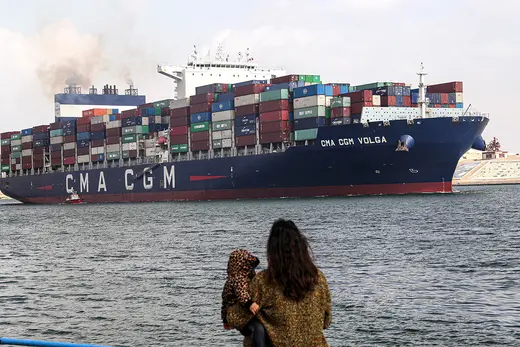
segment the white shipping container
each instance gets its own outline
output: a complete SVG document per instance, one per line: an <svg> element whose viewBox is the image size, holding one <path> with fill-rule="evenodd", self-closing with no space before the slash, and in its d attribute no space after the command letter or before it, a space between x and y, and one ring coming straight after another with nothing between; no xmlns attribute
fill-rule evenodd
<svg viewBox="0 0 520 347"><path fill-rule="evenodd" d="M21 142L24 143L32 142L33 140L33 135L26 135L28 136L24 136L21 138Z"/></svg>
<svg viewBox="0 0 520 347"><path fill-rule="evenodd" d="M11 147L14 146L20 146L22 144L22 140L20 139L18 140L12 140L11 143Z"/></svg>
<svg viewBox="0 0 520 347"><path fill-rule="evenodd" d="M326 96L325 106L328 107L330 107L333 97L334 96Z"/></svg>
<svg viewBox="0 0 520 347"><path fill-rule="evenodd" d="M16 159L11 159L11 165L15 165L16 163Z"/></svg>
<svg viewBox="0 0 520 347"><path fill-rule="evenodd" d="M231 120L235 118L235 114L234 110L226 110L228 111L224 111L212 113L212 122L216 122L226 120Z"/></svg>
<svg viewBox="0 0 520 347"><path fill-rule="evenodd" d="M137 143L135 142L131 143L129 143L129 150L137 150Z"/></svg>
<svg viewBox="0 0 520 347"><path fill-rule="evenodd" d="M455 93L456 103L463 103L463 93L461 92L457 93Z"/></svg>
<svg viewBox="0 0 520 347"><path fill-rule="evenodd" d="M50 144L62 144L64 140L63 137L64 136L59 136L55 137L51 137L50 140Z"/></svg>
<svg viewBox="0 0 520 347"><path fill-rule="evenodd" d="M105 148L103 147L96 147L91 149L92 155L103 154L105 153Z"/></svg>
<svg viewBox="0 0 520 347"><path fill-rule="evenodd" d="M130 143L123 143L122 146L122 151L129 151L130 149Z"/></svg>
<svg viewBox="0 0 520 347"><path fill-rule="evenodd" d="M222 142L222 148L231 148L232 146L232 142L234 141L230 138L226 138L228 139L223 139Z"/></svg>
<svg viewBox="0 0 520 347"><path fill-rule="evenodd" d="M63 145L63 149L66 150L71 150L76 148L76 142L71 142L73 143L66 143Z"/></svg>
<svg viewBox="0 0 520 347"><path fill-rule="evenodd" d="M162 116L155 116L155 124L162 124Z"/></svg>
<svg viewBox="0 0 520 347"><path fill-rule="evenodd" d="M107 123L106 128L107 129L117 128L121 127L121 121L119 120L115 120L117 121L111 121Z"/></svg>
<svg viewBox="0 0 520 347"><path fill-rule="evenodd" d="M22 169L22 165L20 164L16 164L16 170L21 170Z"/></svg>
<svg viewBox="0 0 520 347"><path fill-rule="evenodd" d="M373 106L381 106L381 96L379 95L373 95L372 98L372 102Z"/></svg>
<svg viewBox="0 0 520 347"><path fill-rule="evenodd" d="M98 149L96 148L91 148L90 153L92 155L97 155L98 153Z"/></svg>
<svg viewBox="0 0 520 347"><path fill-rule="evenodd" d="M106 147L107 153L115 152L119 152L121 147L120 146L119 144L114 144L112 145L107 145Z"/></svg>
<svg viewBox="0 0 520 347"><path fill-rule="evenodd" d="M24 156L32 156L32 149L25 149L27 150L22 150L21 155Z"/></svg>
<svg viewBox="0 0 520 347"><path fill-rule="evenodd" d="M190 99L189 97L187 98L175 100L171 100L170 103L169 108L172 109L176 109L190 106Z"/></svg>
<svg viewBox="0 0 520 347"><path fill-rule="evenodd" d="M149 139L145 140L145 148L155 148L156 140L152 139Z"/></svg>
<svg viewBox="0 0 520 347"><path fill-rule="evenodd" d="M222 131L216 131L212 133L212 139L216 140L227 139L231 139L232 137L232 131L230 130L226 130Z"/></svg>
<svg viewBox="0 0 520 347"><path fill-rule="evenodd" d="M321 106L326 106L326 96L324 95L312 95L314 96L310 96L299 98L295 98L293 101L294 109L310 107ZM329 104L330 106L330 102L329 100Z"/></svg>
<svg viewBox="0 0 520 347"><path fill-rule="evenodd" d="M99 124L104 123L104 117L102 116L97 116L92 118L91 119L91 124Z"/></svg>
<svg viewBox="0 0 520 347"><path fill-rule="evenodd" d="M82 155L77 157L77 163L79 164L86 163L90 162L90 155Z"/></svg>
<svg viewBox="0 0 520 347"><path fill-rule="evenodd" d="M142 120L142 125L144 126L149 125L149 118L147 117L143 117Z"/></svg>
<svg viewBox="0 0 520 347"><path fill-rule="evenodd" d="M164 116L162 117L161 118L161 124L169 124L170 122L170 117L168 116Z"/></svg>
<svg viewBox="0 0 520 347"><path fill-rule="evenodd" d="M155 148L146 148L145 151L145 156L148 157L154 157L156 153Z"/></svg>
<svg viewBox="0 0 520 347"><path fill-rule="evenodd" d="M234 98L234 106L237 107L248 105L252 104L259 103L260 98L260 94L251 94L247 95L241 96Z"/></svg>

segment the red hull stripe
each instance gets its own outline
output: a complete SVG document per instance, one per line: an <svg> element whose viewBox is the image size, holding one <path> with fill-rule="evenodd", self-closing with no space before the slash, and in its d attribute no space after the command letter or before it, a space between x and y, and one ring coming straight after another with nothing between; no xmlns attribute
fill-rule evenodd
<svg viewBox="0 0 520 347"><path fill-rule="evenodd" d="M52 187L52 185L48 185L48 186L37 187L36 189L41 190L52 190L53 185Z"/></svg>
<svg viewBox="0 0 520 347"><path fill-rule="evenodd" d="M225 178L229 176L190 176L190 181L197 181L210 180L214 179Z"/></svg>
<svg viewBox="0 0 520 347"><path fill-rule="evenodd" d="M163 192L137 193L105 194L79 194L85 203L125 202L147 202L170 201L187 201L233 199L260 199L269 198L292 197L340 196L359 195L403 194L414 193L429 193L452 192L452 182L434 182L430 183L391 184L373 185L339 186L304 187L266 188L222 190L167 191ZM51 197L29 198L22 201L29 203L64 203L68 195L60 197Z"/></svg>

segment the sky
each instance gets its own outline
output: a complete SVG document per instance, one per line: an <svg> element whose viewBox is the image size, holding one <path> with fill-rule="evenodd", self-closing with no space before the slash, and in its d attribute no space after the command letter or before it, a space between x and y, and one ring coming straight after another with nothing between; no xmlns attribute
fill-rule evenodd
<svg viewBox="0 0 520 347"><path fill-rule="evenodd" d="M490 113L490 122L483 136L488 143L495 135L500 141L503 149L520 153L520 114L516 115L516 85L520 79L516 64L520 59L520 23L517 17L520 12L520 0L480 0L330 0L194 1L129 0L123 1L0 0L0 132L17 130L54 121L53 94L62 92L67 79L72 76L86 87L93 84L100 90L104 84L116 84L122 92L131 81L149 101L171 98L173 90L172 80L157 73L157 63L185 64L195 44L203 54L220 43L232 59L248 48L257 63L265 67L278 67L295 74L319 74L324 82L348 82L355 85L377 81L399 81L416 85L420 63L424 62L429 84L453 81L464 81L464 103L479 111Z"/></svg>

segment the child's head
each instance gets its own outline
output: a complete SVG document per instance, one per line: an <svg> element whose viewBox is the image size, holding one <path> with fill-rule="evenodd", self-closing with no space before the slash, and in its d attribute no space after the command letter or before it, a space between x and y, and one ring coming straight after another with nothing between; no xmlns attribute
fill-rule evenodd
<svg viewBox="0 0 520 347"><path fill-rule="evenodd" d="M247 273L253 271L257 267L259 263L259 259L248 251L243 249L238 249L240 250L235 250L231 252L228 263L228 274Z"/></svg>

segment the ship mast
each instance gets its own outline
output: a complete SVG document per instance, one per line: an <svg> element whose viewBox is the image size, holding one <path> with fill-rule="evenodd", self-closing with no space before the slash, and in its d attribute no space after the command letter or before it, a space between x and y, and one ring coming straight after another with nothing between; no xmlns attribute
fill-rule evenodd
<svg viewBox="0 0 520 347"><path fill-rule="evenodd" d="M418 104L420 108L421 118L425 118L426 112L427 101L426 100L426 86L424 83L424 78L427 74L428 73L424 72L424 66L422 61L421 64L421 71L416 74L419 75L419 86L418 84L419 89Z"/></svg>

